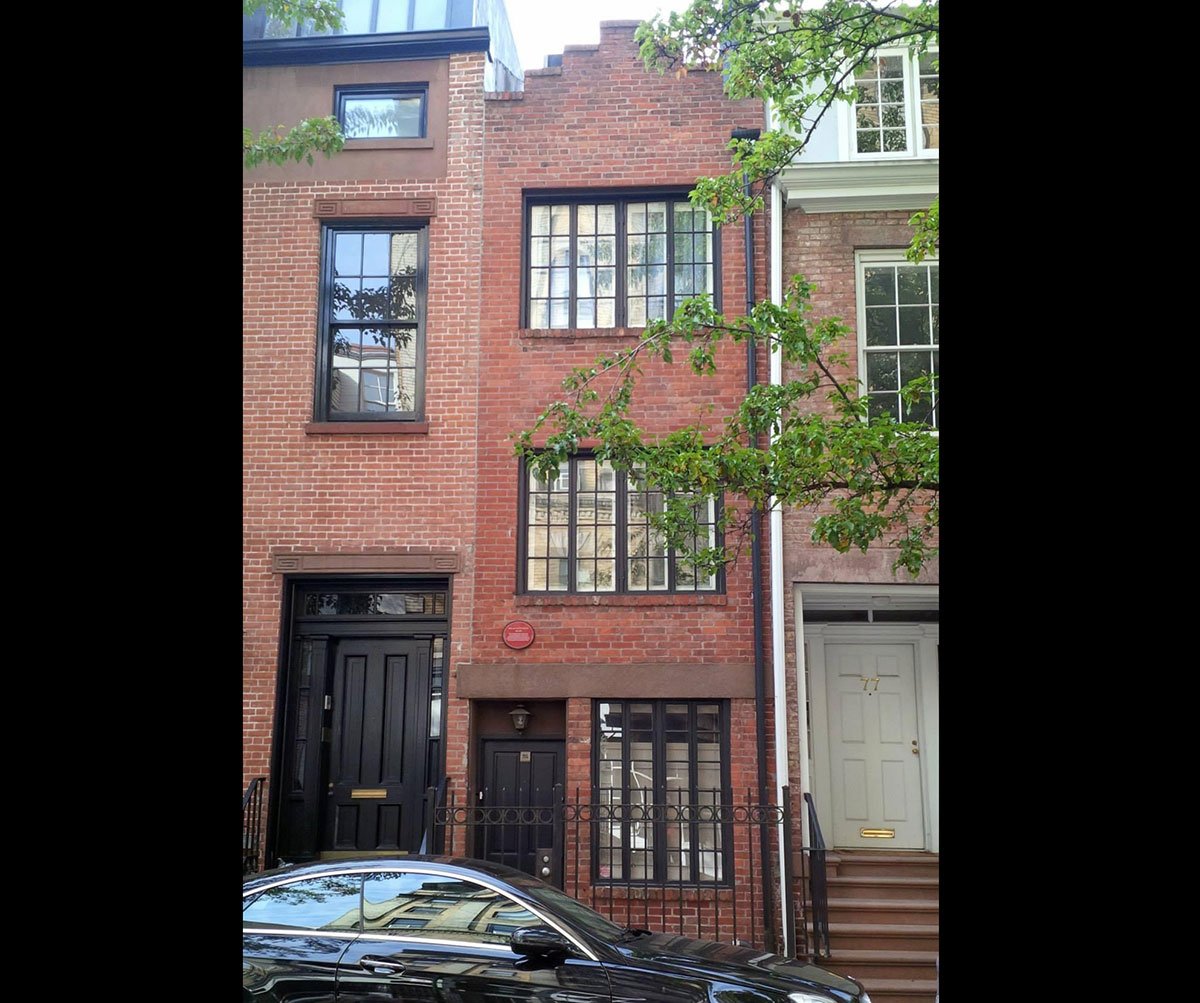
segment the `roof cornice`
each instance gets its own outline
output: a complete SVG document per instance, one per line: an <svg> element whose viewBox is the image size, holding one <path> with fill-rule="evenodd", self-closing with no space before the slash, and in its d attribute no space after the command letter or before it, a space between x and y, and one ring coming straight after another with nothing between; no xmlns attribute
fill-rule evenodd
<svg viewBox="0 0 1200 1003"><path fill-rule="evenodd" d="M490 37L488 26L404 33L315 36L297 38L243 40L243 66L304 65L437 58L464 52L489 51Z"/></svg>

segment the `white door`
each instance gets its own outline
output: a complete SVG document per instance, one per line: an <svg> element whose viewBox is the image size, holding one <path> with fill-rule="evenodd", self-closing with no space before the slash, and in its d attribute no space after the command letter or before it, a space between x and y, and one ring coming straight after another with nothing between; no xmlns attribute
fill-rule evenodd
<svg viewBox="0 0 1200 1003"><path fill-rule="evenodd" d="M825 648L832 798L833 847L893 849L923 849L925 845L921 789L920 746L917 723L913 646L903 644L826 644Z"/></svg>

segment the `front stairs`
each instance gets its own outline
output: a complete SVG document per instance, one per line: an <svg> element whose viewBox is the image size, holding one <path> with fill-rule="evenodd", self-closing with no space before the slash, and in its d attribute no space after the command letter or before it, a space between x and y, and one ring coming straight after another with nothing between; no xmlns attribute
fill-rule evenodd
<svg viewBox="0 0 1200 1003"><path fill-rule="evenodd" d="M826 853L831 958L817 961L824 968L859 979L867 989L873 1003L935 1003L939 926L939 855L917 851L873 851L839 850Z"/></svg>

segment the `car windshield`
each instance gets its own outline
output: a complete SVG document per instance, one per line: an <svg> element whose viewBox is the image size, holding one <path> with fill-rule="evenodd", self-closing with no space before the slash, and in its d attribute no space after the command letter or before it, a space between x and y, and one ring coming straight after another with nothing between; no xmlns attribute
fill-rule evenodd
<svg viewBox="0 0 1200 1003"><path fill-rule="evenodd" d="M611 943L623 938L625 930L600 914L556 888L534 879L525 880L511 879L511 883L520 888L532 898L598 939Z"/></svg>

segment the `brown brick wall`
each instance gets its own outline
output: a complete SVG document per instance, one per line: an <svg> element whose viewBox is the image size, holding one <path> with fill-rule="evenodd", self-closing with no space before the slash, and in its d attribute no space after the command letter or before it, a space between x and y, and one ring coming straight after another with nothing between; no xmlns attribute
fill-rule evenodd
<svg viewBox="0 0 1200 1003"><path fill-rule="evenodd" d="M838 316L851 328L851 333L840 349L848 354L848 365L836 371L844 378L857 377L857 353L855 277L855 254L856 250L906 248L912 236L909 211L877 211L807 214L794 210L784 212L782 267L785 280L799 272L818 286L812 297L813 317ZM821 583L938 584L938 565L936 559L914 580L903 569L894 577L890 569L897 552L887 547L872 547L866 555L856 550L840 555L827 545L815 546L810 539L813 510L785 510L783 517L784 581L784 638L787 668L787 708L789 727L789 771L795 789L799 793L799 768L797 722L795 584ZM784 380L796 376L785 362L783 372Z"/></svg>

